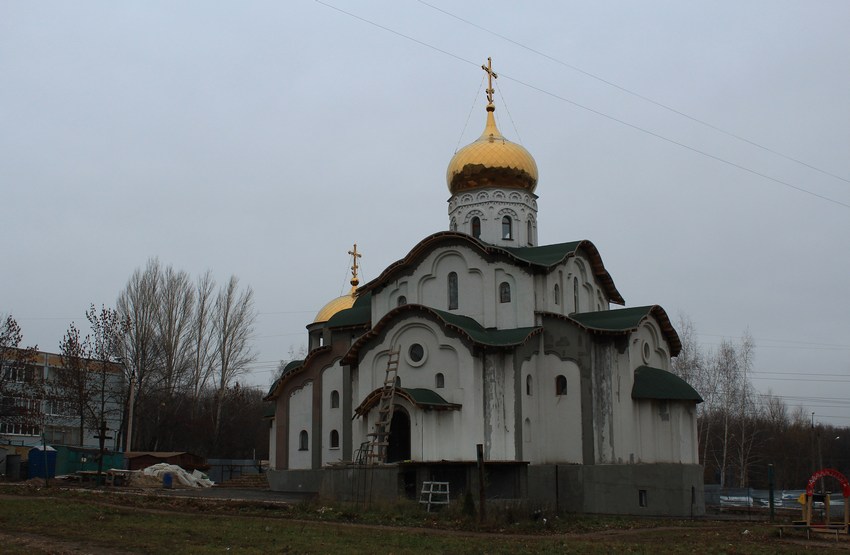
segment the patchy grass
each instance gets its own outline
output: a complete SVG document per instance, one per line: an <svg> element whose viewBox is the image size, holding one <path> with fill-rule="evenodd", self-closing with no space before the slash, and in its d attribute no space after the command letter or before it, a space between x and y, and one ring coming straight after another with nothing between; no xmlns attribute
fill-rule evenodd
<svg viewBox="0 0 850 555"><path fill-rule="evenodd" d="M366 511L359 511L352 505L309 502L287 505L256 502L235 502L150 495L129 495L78 490L3 488L4 497L0 503L0 532L4 553L50 553L80 551L99 553L118 551L126 553L365 553L486 553L515 555L519 553L696 553L796 553L833 546L835 542L821 541L794 543L779 539L775 529L763 524L589 516L526 514L515 511L492 510L487 523L481 525L464 513L461 503L440 513L425 514L416 503L374 504ZM39 538L27 543L25 551L17 538Z"/></svg>

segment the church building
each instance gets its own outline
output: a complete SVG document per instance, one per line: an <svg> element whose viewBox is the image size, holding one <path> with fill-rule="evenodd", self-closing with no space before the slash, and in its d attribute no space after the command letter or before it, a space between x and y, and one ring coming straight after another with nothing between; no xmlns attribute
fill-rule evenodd
<svg viewBox="0 0 850 555"><path fill-rule="evenodd" d="M536 506L583 512L690 516L704 513L702 471L698 460L696 405L703 400L692 387L669 371L681 347L678 335L661 306L627 307L593 242L583 240L540 245L538 234L538 167L527 149L506 139L496 125L490 64L483 135L457 152L448 164L448 229L424 238L373 280L360 286L357 274L359 252L354 245L352 291L326 304L308 327L307 358L289 363L266 397L275 406L270 428L270 485L274 490L312 492L336 499L376 498L417 498L424 481L448 481L452 499L478 487L477 457L483 454L487 498L520 499Z"/></svg>

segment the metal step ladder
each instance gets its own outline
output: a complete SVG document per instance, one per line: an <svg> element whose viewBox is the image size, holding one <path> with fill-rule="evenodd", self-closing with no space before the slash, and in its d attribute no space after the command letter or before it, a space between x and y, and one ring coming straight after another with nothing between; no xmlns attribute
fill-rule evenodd
<svg viewBox="0 0 850 555"><path fill-rule="evenodd" d="M366 456L368 464L382 463L386 462L391 423L394 409L394 401L396 390L397 378L400 350L390 351L385 374L385 379L379 403L378 416L374 431L366 435L370 438L370 443L366 452Z"/></svg>
<svg viewBox="0 0 850 555"><path fill-rule="evenodd" d="M430 512L432 505L448 505L450 500L449 487L449 482L443 482L425 481L422 486L419 503L427 505L427 511Z"/></svg>

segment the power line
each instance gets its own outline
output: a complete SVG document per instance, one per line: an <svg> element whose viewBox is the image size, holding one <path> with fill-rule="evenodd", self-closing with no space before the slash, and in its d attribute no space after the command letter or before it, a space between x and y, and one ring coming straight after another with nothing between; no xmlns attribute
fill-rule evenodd
<svg viewBox="0 0 850 555"><path fill-rule="evenodd" d="M708 122L695 117L606 79L514 40L510 38L465 19L422 0L416 0L420 3L471 26L502 39L524 49L614 88L704 126L741 141L826 175L850 184L850 180L760 144L744 137L728 131Z"/></svg>
<svg viewBox="0 0 850 555"><path fill-rule="evenodd" d="M764 341L782 343L790 343L804 345L822 346L831 347L838 347L850 349L850 345L846 344L827 343L804 341L797 340L779 339L757 338L753 337L752 339L758 342ZM718 334L703 333L697 332L696 335L713 337L726 338L733 337L736 339L743 339L743 336L733 336Z"/></svg>
<svg viewBox="0 0 850 555"><path fill-rule="evenodd" d="M744 166L675 140L581 104L565 97L506 74L500 71L500 76L525 87L618 123L649 135L661 140L746 172L831 203L850 209L850 204L820 194ZM455 54L352 13L344 10L320 0L314 0L316 3L373 26L463 62L478 67L476 63Z"/></svg>

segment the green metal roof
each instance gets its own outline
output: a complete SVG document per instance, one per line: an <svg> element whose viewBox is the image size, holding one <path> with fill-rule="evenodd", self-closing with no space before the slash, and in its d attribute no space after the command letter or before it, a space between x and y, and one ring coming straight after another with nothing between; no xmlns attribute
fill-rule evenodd
<svg viewBox="0 0 850 555"><path fill-rule="evenodd" d="M677 356L681 349L681 342L679 337L663 308L657 305L600 311L579 313L571 313L567 318L578 323L583 327L593 331L615 333L623 333L636 330L643 320L651 316L655 318L670 347L671 356Z"/></svg>
<svg viewBox="0 0 850 555"><path fill-rule="evenodd" d="M502 249L514 255L515 257L535 265L549 267L559 263L563 260L570 254L574 253L584 241L573 241L564 243L534 247L499 247Z"/></svg>
<svg viewBox="0 0 850 555"><path fill-rule="evenodd" d="M542 271L548 271L581 249L585 251L591 266L593 274L606 292L610 301L616 304L625 304L610 275L605 268L598 250L590 241L585 240L535 247L503 247L491 245L462 232L445 231L433 234L419 242L406 256L390 265L376 278L362 286L359 290L363 292L378 290L395 279L397 274L403 274L439 246L447 245L464 244L488 258L507 257L518 265L527 265Z"/></svg>
<svg viewBox="0 0 850 555"><path fill-rule="evenodd" d="M427 410L460 410L463 405L448 402L444 398L434 391L423 388L395 388L395 394L399 397L405 399L415 406ZM379 387L366 396L359 406L354 409L355 416L362 416L379 403L384 393L384 387Z"/></svg>
<svg viewBox="0 0 850 555"><path fill-rule="evenodd" d="M423 305L413 304L407 304L394 309L387 314L368 331L355 341L342 360L342 364L351 364L356 361L360 350L368 341L377 336L401 314L408 314L416 312L424 313L425 316L431 316L442 322L443 326L451 329L466 337L475 344L486 347L511 347L523 344L533 335L542 332L543 327L529 327L509 329L489 329L485 328L472 318L438 310Z"/></svg>
<svg viewBox="0 0 850 555"><path fill-rule="evenodd" d="M399 389L408 395L416 405L423 407L433 407L452 408L458 406L455 404L447 401L435 391L422 388L401 388Z"/></svg>
<svg viewBox="0 0 850 555"><path fill-rule="evenodd" d="M633 399L683 400L690 400L700 404L703 400L697 391L683 379L665 370L647 366L639 366L634 373L634 383L631 395Z"/></svg>
<svg viewBox="0 0 850 555"><path fill-rule="evenodd" d="M636 329L639 325L641 321L649 315L654 307L652 306L643 306L622 309L577 313L570 314L569 317L588 328L610 331L622 331Z"/></svg>
<svg viewBox="0 0 850 555"><path fill-rule="evenodd" d="M446 324L459 329L473 341L481 345L496 347L505 347L523 344L531 334L542 329L538 327L528 327L508 329L489 329L485 328L472 318L434 309L429 310L438 315Z"/></svg>

